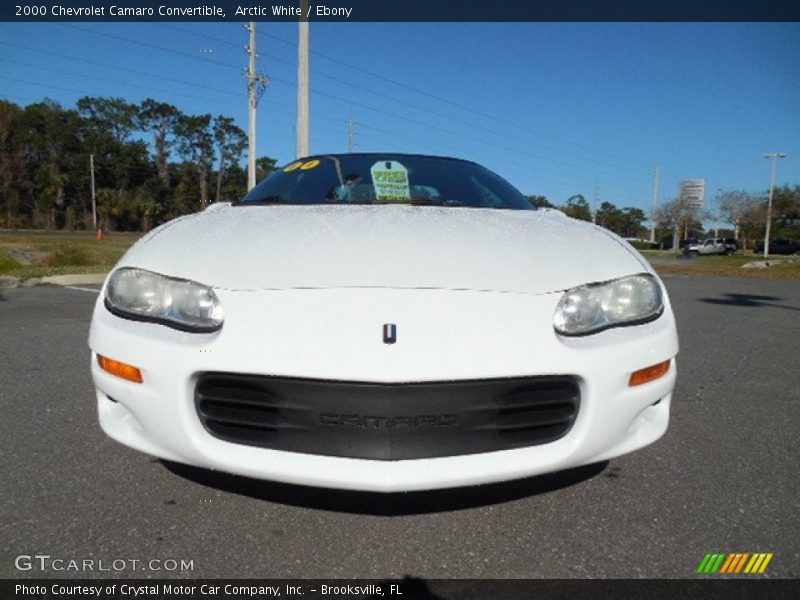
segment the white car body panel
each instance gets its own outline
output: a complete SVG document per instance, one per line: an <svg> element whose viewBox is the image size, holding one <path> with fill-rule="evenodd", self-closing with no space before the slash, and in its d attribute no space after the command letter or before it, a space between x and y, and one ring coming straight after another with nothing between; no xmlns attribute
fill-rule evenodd
<svg viewBox="0 0 800 600"><path fill-rule="evenodd" d="M666 432L676 372L677 336L673 314L666 295L663 315L647 324L615 328L584 337L568 338L555 334L551 318L565 288L653 270L628 244L601 228L545 212L398 206L222 207L169 223L140 240L117 265L132 266L213 286L225 310L225 323L217 333L184 333L159 324L132 321L112 315L98 298L89 338L100 423L106 433L120 442L164 459L265 479L305 485L387 492L453 487L525 477L605 460L650 444ZM226 442L211 435L200 422L194 404L194 384L199 373L212 371L343 381L389 383L434 382L565 374L577 378L581 392L580 410L571 431L554 442L511 450L408 460L374 460L288 452ZM99 369L97 353L141 368L144 382L136 385ZM670 359L669 373L650 383L630 388L627 380L633 371ZM382 324L397 323L398 343L382 344Z"/></svg>
<svg viewBox="0 0 800 600"><path fill-rule="evenodd" d="M649 269L628 244L604 229L550 213L535 211L484 209L461 209L399 205L375 206L312 205L306 206L241 206L217 208L175 221L143 238L123 258L118 266L151 267L162 274L194 280L214 287L237 290L266 289L372 287L487 290L544 293L566 289L590 281L601 281Z"/></svg>

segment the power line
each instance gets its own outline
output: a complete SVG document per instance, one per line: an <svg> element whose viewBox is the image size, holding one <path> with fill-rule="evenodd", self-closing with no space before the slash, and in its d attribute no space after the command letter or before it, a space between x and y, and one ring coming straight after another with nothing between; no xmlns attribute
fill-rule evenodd
<svg viewBox="0 0 800 600"><path fill-rule="evenodd" d="M58 89L84 95L86 90L79 90L72 88L34 81L30 81L16 78L2 78L7 80L34 86ZM382 128L361 124L363 128L394 137L404 134L400 134ZM509 164L516 165L522 168L530 167L530 164L526 164L505 158L501 159L504 164ZM66 72L62 71L57 71L76 77L85 77L96 80L100 78L78 73ZM49 71L54 71L56 70L20 61L8 61L18 63L35 68L42 68ZM133 87L145 87L112 80L100 80L110 83L120 83L124 85L130 85ZM318 128L318 131L323 132L338 134L339 132L332 129ZM234 106L234 102L225 102L225 105ZM349 123L349 120L337 119L344 123ZM281 136L285 139L289 139L289 136ZM143 89L154 89L149 87ZM184 95L191 96L190 94L182 94Z"/></svg>
<svg viewBox="0 0 800 600"><path fill-rule="evenodd" d="M135 40L106 32L67 23L55 23L61 27L68 28L92 34L106 37L128 43L189 58L224 67L233 69L240 72L240 66L204 57L174 49L146 42L139 40Z"/></svg>
<svg viewBox="0 0 800 600"><path fill-rule="evenodd" d="M22 96L15 94L12 95L5 95L5 97L0 98L0 100L4 100L6 101L15 103L24 102L34 103L39 100L26 96Z"/></svg>
<svg viewBox="0 0 800 600"><path fill-rule="evenodd" d="M4 79L30 85L59 89L85 95L85 90L79 90L72 88L50 84L45 84L40 82L9 78L2 78ZM403 137L403 134L399 134L385 129L364 124L360 124L363 128L394 137L400 136ZM504 166L509 165L513 165L525 169L530 169L530 163L524 163L506 158L498 159ZM550 168L548 169L536 169L547 171L558 174L560 173ZM326 131L330 133L339 133L332 130L323 128L319 131ZM289 136L275 136L285 140L290 139ZM565 173L561 176L571 176L571 173ZM229 105L233 105L233 102L225 102ZM74 76L83 77L85 76L78 74ZM343 122L348 122L345 120L339 120ZM456 149L456 154L459 154Z"/></svg>
<svg viewBox="0 0 800 600"><path fill-rule="evenodd" d="M517 141L526 145L532 145L531 140L498 132L491 128L475 124L474 122L464 120L447 113L401 99L396 96L365 87L346 80L311 69L313 75L341 84L395 103L404 105L417 111L425 112L440 118L449 120L471 128L480 130L493 135ZM622 170L625 168L594 158L580 157L560 150L549 148L549 151L558 153L580 161L596 163L614 169ZM201 38L225 44L231 45L231 42L218 37L196 32L183 28L163 24L164 27ZM433 97L460 109L461 105L373 73L357 68L359 70L390 82ZM273 55L269 59L297 68L298 63ZM262 36L280 40L294 47L297 46L271 34L257 32ZM478 113L502 122L512 123L503 119L495 118L478 111ZM322 53L312 51L311 53L317 55ZM645 182L645 178L640 178L639 182ZM520 129L526 128L520 127L515 124L515 128ZM320 94L320 89L315 91Z"/></svg>
<svg viewBox="0 0 800 600"><path fill-rule="evenodd" d="M180 27L165 23L155 23L160 27L206 39L212 41L234 47L239 48L241 45L222 38L203 33L196 32L186 28ZM263 32L258 32L257 35L263 35Z"/></svg>
<svg viewBox="0 0 800 600"><path fill-rule="evenodd" d="M240 99L242 94L192 81L178 79L153 73L87 59L73 55L51 52L32 47L0 40L0 44L11 46L28 51L67 60L88 64L93 66L127 72L172 83L195 87ZM288 105L268 100L270 107L279 107L294 114L295 108ZM344 123L348 120L326 114L316 113L327 120L342 122ZM46 69L47 67L26 63L26 65L35 68ZM22 64L22 61L15 61L0 58L0 60L5 60ZM233 106L234 102L226 102L226 105ZM74 73L70 76L84 76ZM154 89L148 85L146 89ZM239 44L232 44L239 48ZM104 81L113 81L105 78ZM60 74L65 72L59 70ZM165 91L171 94L172 91ZM28 97L28 100L35 100ZM239 106L238 102L234 105Z"/></svg>
<svg viewBox="0 0 800 600"><path fill-rule="evenodd" d="M594 173L601 173L611 177L627 179L641 183L645 180L628 176L620 175L585 167L572 163L528 152L502 145L466 134L452 131L442 127L433 124L427 123L388 111L370 106L360 102L353 101L319 90L312 90L312 93L334 99L378 113L450 135L492 146L520 155L538 158L538 159L587 171Z"/></svg>
<svg viewBox="0 0 800 600"><path fill-rule="evenodd" d="M480 160L488 165L493 162L503 167L494 169L504 173L515 172L530 176L532 169L532 163L515 160L506 156L499 157L488 152L484 147ZM574 186L564 184L565 180L571 182L575 180L575 172L562 170L551 166L543 167L536 167L537 180L542 182L546 181L545 175L555 175L564 190L575 190ZM447 154L457 156L465 156L461 147L444 143L438 138L430 153ZM396 137L418 140L418 138L405 133L398 133L370 125L359 123L361 127L369 132L374 132L392 136L392 146L397 147ZM361 138L376 144L379 143L368 133L367 135L361 134ZM409 148L411 152L419 152L419 144ZM508 167L516 167L521 171L512 170ZM620 198L620 194L614 194L614 198ZM444 151L437 150L445 147Z"/></svg>
<svg viewBox="0 0 800 600"><path fill-rule="evenodd" d="M65 59L104 68L112 69L116 71L122 71L142 76L196 87L222 94L233 96L239 98L240 94L192 81L183 80L156 74L151 72L134 69L114 64L105 63L58 52L52 52L15 43L0 40L0 44L11 46L49 56L61 59Z"/></svg>
<svg viewBox="0 0 800 600"><path fill-rule="evenodd" d="M490 119L505 123L519 129L530 132L536 135L550 138L561 143L569 144L573 147L581 147L591 152L598 153L613 157L619 160L636 163L650 167L647 163L626 158L580 144L575 143L561 138L522 126L516 123L457 103L445 98L384 76L329 56L323 53L311 50L311 53L319 56L325 59L355 70L367 75L381 79L391 84L406 88L415 92L452 105L453 106L484 117ZM125 42L194 59L224 67L238 69L240 68L233 64L197 56L192 54L169 48L116 35L106 32L102 32L70 24L61 23L60 26L67 27L86 32L104 36ZM164 26L166 27L193 35L231 45L237 46L238 45L215 36L211 36L172 26ZM292 46L296 45L273 34L258 31L258 35L262 35ZM645 180L627 176L623 176L603 171L596 171L612 177L619 177L640 182L644 182ZM352 85L364 91L375 93L373 90L370 90L331 76L327 76L327 78L347 84ZM590 169L562 161L558 161L539 156L543 160L549 160L589 171ZM331 98L345 102L351 102L348 100L337 96L316 90L315 93L326 95ZM294 85L286 80L273 77L272 80L278 83L289 85ZM273 57L277 61L292 65L292 61L287 61L278 57ZM677 180L681 179L668 171L662 170L662 172ZM595 159L591 159L576 157L579 160L604 163ZM410 103L405 103L423 110L431 113L430 109L426 109ZM433 111L434 114L448 118L453 118ZM417 124L430 127L430 125L416 121ZM389 99L397 101L396 98L389 96ZM393 115L399 118L405 118L398 115ZM326 77L324 74L314 73ZM524 143L530 143L528 140ZM607 163L604 164L611 166Z"/></svg>
<svg viewBox="0 0 800 600"><path fill-rule="evenodd" d="M13 82L36 86L43 87L76 93L81 95L85 95L85 91L77 90L74 88L65 87L50 83L36 82L15 78L6 77L0 74L0 79Z"/></svg>
<svg viewBox="0 0 800 600"><path fill-rule="evenodd" d="M180 95L202 100L207 100L207 97L197 95L193 94L149 86L145 86L124 81L89 75L84 73L79 73L28 63L24 61L19 61L2 57L0 57L0 61L15 64L45 71L58 73L72 77L76 77L108 83L112 83L128 87L144 89L165 93Z"/></svg>
<svg viewBox="0 0 800 600"><path fill-rule="evenodd" d="M371 111L375 112L454 136L475 141L481 144L490 145L518 156L526 156L590 172L603 174L616 179L626 179L640 183L644 180L628 176L598 170L544 156L534 154L498 144L479 138L452 131L442 127L414 119L388 111L377 108L320 90L313 90L313 93L352 105L359 106ZM59 25L103 36L129 43L202 61L224 67L239 70L239 66L215 60L211 60L188 53L157 45L127 38L108 33L66 24ZM278 79L274 80L286 85L293 85L289 81Z"/></svg>
<svg viewBox="0 0 800 600"><path fill-rule="evenodd" d="M424 127L484 144L488 144L520 155L520 150L501 145L478 138L455 132L439 126L424 122L370 106L360 102L355 102L346 98L320 90L311 90L311 92L326 97L409 122ZM163 51L229 68L240 69L235 65L215 60L206 59L196 55L153 44L87 28L69 24L59 23L60 26L74 29L107 37L128 43ZM596 173L604 174L611 177L633 180L641 183L646 180L624 175L620 175L581 166L577 164L535 154L528 152L523 154L546 161ZM271 81L294 86L292 82L272 77Z"/></svg>
<svg viewBox="0 0 800 600"><path fill-rule="evenodd" d="M31 68L64 74L69 76L102 81L106 83L114 83L124 86L179 95L202 100L207 100L207 97L171 90L167 90L116 80L98 77L46 67L29 63L2 58L0 58L0 61L23 65ZM81 90L35 81L19 79L13 79L0 76L0 79L5 79L19 83L41 87L60 89L64 91L69 91L83 96L87 95L86 90ZM240 107L240 103L235 103L231 101L219 101L219 103L232 107ZM287 109L282 107L283 105L275 105L283 112L291 112ZM24 98L28 101L37 102L32 98ZM326 130L330 132L333 130Z"/></svg>
<svg viewBox="0 0 800 600"><path fill-rule="evenodd" d="M312 50L311 53L322 58L340 65L399 87L407 89L416 93L482 117L507 124L515 129L523 130L539 136L547 138L572 147L580 147L590 152L603 154L619 160L637 164L651 168L651 164L635 159L600 150L541 131L520 125L519 123L502 118L453 101L449 99L375 72L331 56L321 52ZM286 44L294 46L292 42L266 32L258 34Z"/></svg>

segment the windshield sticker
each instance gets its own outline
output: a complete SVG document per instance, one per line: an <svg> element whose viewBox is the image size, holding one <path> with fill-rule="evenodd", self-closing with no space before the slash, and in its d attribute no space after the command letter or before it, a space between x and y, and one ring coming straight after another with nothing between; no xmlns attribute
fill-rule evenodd
<svg viewBox="0 0 800 600"><path fill-rule="evenodd" d="M304 163L300 168L302 170L309 170L314 168L320 164L320 160L315 159Z"/></svg>
<svg viewBox="0 0 800 600"><path fill-rule="evenodd" d="M382 201L410 200L411 196L410 191L408 173L407 169L400 163L395 161L381 161L374 164L370 169L375 192L375 200Z"/></svg>
<svg viewBox="0 0 800 600"><path fill-rule="evenodd" d="M304 170L308 170L312 169L316 167L320 164L320 160L314 159L306 162L302 161L298 161L293 163L289 165L282 170L285 172L289 172L294 171L298 169Z"/></svg>

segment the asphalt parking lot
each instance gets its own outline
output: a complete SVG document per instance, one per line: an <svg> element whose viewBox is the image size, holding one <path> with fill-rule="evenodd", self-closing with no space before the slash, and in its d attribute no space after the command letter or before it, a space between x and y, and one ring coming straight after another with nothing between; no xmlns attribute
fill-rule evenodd
<svg viewBox="0 0 800 600"><path fill-rule="evenodd" d="M800 474L800 282L744 279L665 277L678 320L681 348L670 430L661 441L643 450L596 467L504 484L423 494L383 496L294 487L227 476L164 463L111 441L98 428L88 366L87 331L95 294L85 290L51 287L0 289L0 446L2 450L0 508L0 577L88 577L94 573L18 571L13 563L19 554L44 554L67 559L192 559L194 571L172 574L193 577L389 577L450 578L691 577L706 552L774 552L766 577L800 577ZM134 577L171 575L125 569L113 574Z"/></svg>

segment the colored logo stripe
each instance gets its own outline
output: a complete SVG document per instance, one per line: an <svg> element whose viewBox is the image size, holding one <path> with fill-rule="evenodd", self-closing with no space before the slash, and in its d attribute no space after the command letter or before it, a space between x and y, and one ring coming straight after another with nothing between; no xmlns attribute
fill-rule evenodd
<svg viewBox="0 0 800 600"><path fill-rule="evenodd" d="M755 553L752 557L744 571L746 573L757 573L759 574L764 572L768 564L771 560L773 556L773 553Z"/></svg>
<svg viewBox="0 0 800 600"><path fill-rule="evenodd" d="M718 554L706 554L696 572L699 573L716 573L726 555L725 553L720 553Z"/></svg>
<svg viewBox="0 0 800 600"><path fill-rule="evenodd" d="M749 557L749 553L733 553L728 555L728 559L723 564L719 572L725 574L738 573L743 568L745 560Z"/></svg>
<svg viewBox="0 0 800 600"><path fill-rule="evenodd" d="M697 573L708 574L720 573L721 574L737 574L741 573L750 574L762 574L773 557L773 553L707 553L696 570Z"/></svg>

